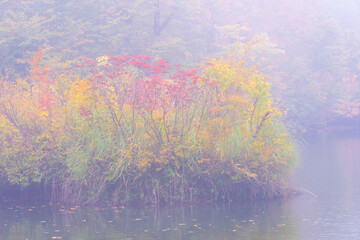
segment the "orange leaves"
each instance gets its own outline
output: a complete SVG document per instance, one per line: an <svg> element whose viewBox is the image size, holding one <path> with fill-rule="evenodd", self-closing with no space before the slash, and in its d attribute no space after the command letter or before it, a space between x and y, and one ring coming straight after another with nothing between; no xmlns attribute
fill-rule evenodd
<svg viewBox="0 0 360 240"><path fill-rule="evenodd" d="M43 55L43 51L40 47L37 52L34 54L33 58L30 62L31 70L31 78L33 79L42 78L44 77L44 73L48 72L47 71L45 68L41 68L39 65L39 63Z"/></svg>
<svg viewBox="0 0 360 240"><path fill-rule="evenodd" d="M53 87L54 81L51 77L49 71L50 70L48 66L44 67L40 66L40 61L43 55L43 51L40 47L39 49L34 55L33 59L30 61L31 73L29 81L33 84L33 89L28 89L37 95L38 103L42 109L40 111L47 111L47 116L52 107L56 104L56 100L53 94Z"/></svg>
<svg viewBox="0 0 360 240"><path fill-rule="evenodd" d="M31 73L30 77L31 81L40 85L40 88L47 88L50 83L49 70L50 70L48 66L42 67L40 65L40 61L43 55L43 50L42 48L38 48L40 49L35 53L33 58L30 62L30 66L31 70L30 71Z"/></svg>
<svg viewBox="0 0 360 240"><path fill-rule="evenodd" d="M269 159L274 150L274 146L272 145L262 153L263 157L263 160L266 161Z"/></svg>

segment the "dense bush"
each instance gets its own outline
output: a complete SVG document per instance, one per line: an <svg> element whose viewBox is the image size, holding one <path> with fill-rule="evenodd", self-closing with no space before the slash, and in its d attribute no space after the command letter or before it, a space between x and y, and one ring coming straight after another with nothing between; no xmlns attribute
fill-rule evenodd
<svg viewBox="0 0 360 240"><path fill-rule="evenodd" d="M142 203L180 202L278 196L283 194L288 176L295 163L296 155L294 145L281 122L282 113L274 104L269 92L270 87L264 76L251 67L246 66L245 60L231 56L226 59L212 59L203 66L201 73L194 69L183 71L178 66L174 67L162 59L154 63L149 56L102 57L94 61L85 59L83 63L60 74L38 64L42 54L40 50L33 59L31 77L13 82L1 80L0 93L0 159L1 173L7 184L27 185L36 182L43 182L52 192L52 200L68 203L93 203L105 200L112 204L122 204L135 201ZM75 70L83 75L74 75Z"/></svg>

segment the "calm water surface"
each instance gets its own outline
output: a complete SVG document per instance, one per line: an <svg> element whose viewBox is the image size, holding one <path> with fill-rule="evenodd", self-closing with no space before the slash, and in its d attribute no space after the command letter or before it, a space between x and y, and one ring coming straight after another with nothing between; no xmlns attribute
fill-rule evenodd
<svg viewBox="0 0 360 240"><path fill-rule="evenodd" d="M298 187L310 192L298 198L280 201L272 201L235 204L223 206L205 205L189 207L157 208L153 207L142 209L112 208L108 209L53 206L44 205L40 206L9 205L0 207L0 239L9 240L65 239L74 240L91 240L142 239L148 240L157 239L195 239L218 240L237 239L264 240L319 240L360 239L360 133L355 131L350 133L324 134L311 135L306 138L307 144L304 151L302 167L294 177L294 182ZM315 199L313 194L318 195Z"/></svg>

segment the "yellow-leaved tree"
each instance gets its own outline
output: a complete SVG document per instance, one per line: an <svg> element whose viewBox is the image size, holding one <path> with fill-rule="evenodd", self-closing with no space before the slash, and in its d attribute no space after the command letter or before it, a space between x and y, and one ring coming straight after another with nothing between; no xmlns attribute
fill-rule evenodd
<svg viewBox="0 0 360 240"><path fill-rule="evenodd" d="M270 93L270 83L265 75L258 72L254 66L247 66L246 55L240 55L235 52L227 58L212 59L204 66L203 75L214 83L212 103L207 116L206 122L208 126L202 129L200 138L212 162L223 162L222 170L217 169L221 175L227 175L229 182L241 184L245 182L250 183L251 189L245 194L271 196L280 195L287 189L286 184L287 178L296 164L297 154L295 146L282 122L283 111L274 103Z"/></svg>

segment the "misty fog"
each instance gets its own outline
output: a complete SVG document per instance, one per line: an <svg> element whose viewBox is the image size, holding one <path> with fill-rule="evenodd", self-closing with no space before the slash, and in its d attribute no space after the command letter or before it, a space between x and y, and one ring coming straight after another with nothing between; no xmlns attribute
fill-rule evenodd
<svg viewBox="0 0 360 240"><path fill-rule="evenodd" d="M360 0L182 0L1 0L0 8L0 239L235 239L359 239L359 210L360 132Z"/></svg>

